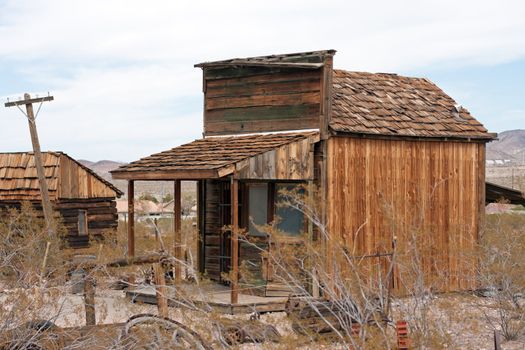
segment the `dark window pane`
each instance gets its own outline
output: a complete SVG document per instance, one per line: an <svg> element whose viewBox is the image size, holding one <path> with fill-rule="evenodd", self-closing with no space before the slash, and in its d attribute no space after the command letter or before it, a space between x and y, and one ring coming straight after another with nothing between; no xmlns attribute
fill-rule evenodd
<svg viewBox="0 0 525 350"><path fill-rule="evenodd" d="M304 216L301 211L286 204L288 202L290 202L291 196L300 196L304 194L304 190L297 184L276 184L276 215L278 218L277 228L285 234L292 236L300 235L304 230Z"/></svg>
<svg viewBox="0 0 525 350"><path fill-rule="evenodd" d="M253 235L264 235L253 224L262 225L267 224L268 211L268 188L267 184L250 184L248 198L249 196L249 233Z"/></svg>

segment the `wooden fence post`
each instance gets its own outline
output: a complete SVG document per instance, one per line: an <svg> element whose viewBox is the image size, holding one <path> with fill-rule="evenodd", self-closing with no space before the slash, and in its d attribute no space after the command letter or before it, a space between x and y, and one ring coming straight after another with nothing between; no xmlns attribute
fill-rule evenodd
<svg viewBox="0 0 525 350"><path fill-rule="evenodd" d="M91 325L96 325L95 299L95 290L94 279L87 275L84 279L84 303L85 307L86 325L90 326Z"/></svg>
<svg viewBox="0 0 525 350"><path fill-rule="evenodd" d="M155 285L156 291L157 305L159 316L168 318L168 312L167 291L165 279L165 272L160 262L154 265L154 275Z"/></svg>

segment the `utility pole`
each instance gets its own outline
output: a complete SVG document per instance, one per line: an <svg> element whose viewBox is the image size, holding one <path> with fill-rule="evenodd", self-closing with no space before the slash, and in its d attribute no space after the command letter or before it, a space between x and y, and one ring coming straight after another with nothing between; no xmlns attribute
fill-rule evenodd
<svg viewBox="0 0 525 350"><path fill-rule="evenodd" d="M50 236L55 235L55 230L53 217L52 206L49 197L48 187L46 181L40 146L37 132L34 112L33 107L33 103L41 103L37 111L37 116L43 102L54 100L53 96L48 96L40 98L31 98L30 94L26 93L24 95L24 99L5 103L5 107L13 107L15 106L20 109L22 113L26 116L28 120L31 138L34 154L34 159L38 177L41 196L42 198L42 206L47 229ZM20 108L21 105L25 105L26 113Z"/></svg>

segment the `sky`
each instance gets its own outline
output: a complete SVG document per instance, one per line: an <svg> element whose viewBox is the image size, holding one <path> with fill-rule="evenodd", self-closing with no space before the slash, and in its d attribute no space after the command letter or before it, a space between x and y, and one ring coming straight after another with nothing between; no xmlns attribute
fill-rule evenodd
<svg viewBox="0 0 525 350"><path fill-rule="evenodd" d="M31 149L27 120L17 108L3 108L6 99L15 100L27 92L41 96L50 93L56 99L43 105L36 119L42 150L61 150L78 159L130 161L200 138L202 131L202 71L192 66L199 62L240 57L329 49L338 50L334 60L335 68L357 71L386 72L429 78L466 108L492 132L525 128L525 4L524 0L510 1L413 0L399 1L227 1L150 1L0 0L0 152L25 151Z"/></svg>

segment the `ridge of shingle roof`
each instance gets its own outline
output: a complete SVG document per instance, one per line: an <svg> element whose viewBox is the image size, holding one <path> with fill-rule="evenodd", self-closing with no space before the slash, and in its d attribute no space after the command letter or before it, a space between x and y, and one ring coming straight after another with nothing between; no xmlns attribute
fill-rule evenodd
<svg viewBox="0 0 525 350"><path fill-rule="evenodd" d="M486 139L494 138L465 108L459 107L455 101L436 85L426 78L418 78L406 77L395 74L384 73L353 72L342 70L334 70L333 76L332 109L332 116L329 126L333 131L347 133L395 136L432 137L440 137Z"/></svg>

